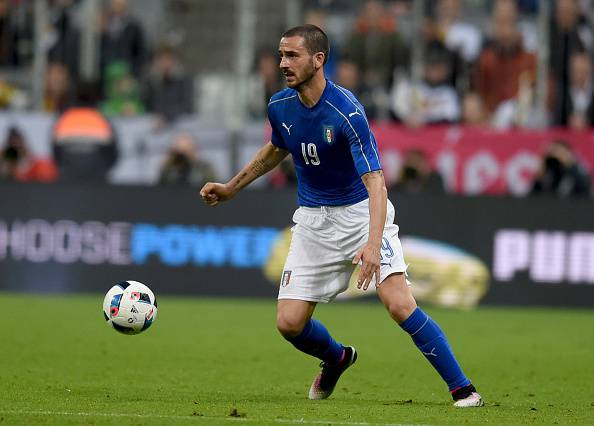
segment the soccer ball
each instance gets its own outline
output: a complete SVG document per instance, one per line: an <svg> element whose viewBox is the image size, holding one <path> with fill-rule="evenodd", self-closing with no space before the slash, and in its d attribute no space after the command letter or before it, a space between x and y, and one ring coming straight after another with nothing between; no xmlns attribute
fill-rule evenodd
<svg viewBox="0 0 594 426"><path fill-rule="evenodd" d="M137 334L149 328L156 318L157 310L157 301L152 291L145 285L136 281L124 281L113 286L107 293L104 299L103 306L103 311L104 317L108 324L118 331L125 334Z"/></svg>

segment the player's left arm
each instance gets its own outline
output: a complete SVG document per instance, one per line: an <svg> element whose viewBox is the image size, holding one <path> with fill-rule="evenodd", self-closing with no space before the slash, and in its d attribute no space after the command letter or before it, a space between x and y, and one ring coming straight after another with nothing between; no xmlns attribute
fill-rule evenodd
<svg viewBox="0 0 594 426"><path fill-rule="evenodd" d="M380 251L383 233L387 212L387 191L382 170L377 170L363 174L361 177L368 192L369 198L369 209L370 217L368 242L357 254L353 261L354 265L362 261L362 264L357 281L357 287L366 290L375 274L377 286L380 282Z"/></svg>
<svg viewBox="0 0 594 426"><path fill-rule="evenodd" d="M368 192L370 220L369 227L369 238L366 244L357 254L353 260L354 265L361 261L361 268L358 278L358 288L367 289L374 275L378 286L380 282L380 252L387 207L387 192L376 142L363 109L358 108L354 111L348 113L349 104L346 105L347 112L342 113L345 122L342 128L348 140L354 164Z"/></svg>

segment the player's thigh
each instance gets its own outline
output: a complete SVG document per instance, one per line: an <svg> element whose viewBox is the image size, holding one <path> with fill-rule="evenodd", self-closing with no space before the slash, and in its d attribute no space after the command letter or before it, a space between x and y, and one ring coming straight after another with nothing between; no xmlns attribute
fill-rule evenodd
<svg viewBox="0 0 594 426"><path fill-rule="evenodd" d="M353 266L349 260L347 261L334 239L334 230L331 225L325 226L319 226L315 228L297 223L293 230L291 243L280 282L278 300L296 300L326 303L332 301L336 296L347 288Z"/></svg>
<svg viewBox="0 0 594 426"><path fill-rule="evenodd" d="M390 315L396 322L401 323L407 319L417 306L411 290L406 279L405 273L401 272L397 272L387 276L377 288L377 292L378 296L388 311Z"/></svg>
<svg viewBox="0 0 594 426"><path fill-rule="evenodd" d="M384 228L380 249L380 283L383 285L384 280L393 275L404 276L408 267L405 261L402 246L398 236L398 226L391 224ZM365 244L368 239L368 232L357 245L351 247L351 253L360 250L361 244ZM371 286L380 288L377 284L377 276L373 275L371 282Z"/></svg>
<svg viewBox="0 0 594 426"><path fill-rule="evenodd" d="M316 306L315 302L293 299L280 299L277 303L277 329L286 337L293 337L299 335L313 314Z"/></svg>
<svg viewBox="0 0 594 426"><path fill-rule="evenodd" d="M340 244L344 248L347 258L352 259L369 240L369 223L368 200L346 208L340 224ZM382 280L391 274L405 272L407 267L404 257L402 246L398 236L399 231L399 227L393 223L394 217L394 208L391 202L387 201L387 211L386 222L383 230L380 251L381 260L380 263L380 276ZM372 284L376 284L375 275Z"/></svg>

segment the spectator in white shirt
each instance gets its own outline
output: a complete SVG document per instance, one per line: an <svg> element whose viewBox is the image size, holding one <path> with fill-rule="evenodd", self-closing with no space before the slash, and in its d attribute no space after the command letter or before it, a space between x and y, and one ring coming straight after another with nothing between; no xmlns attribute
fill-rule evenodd
<svg viewBox="0 0 594 426"><path fill-rule="evenodd" d="M424 73L424 81L416 84L407 79L398 80L392 89L391 100L391 106L393 112L399 120L412 127L416 127L428 124L436 124L457 122L460 118L460 111L459 98L455 89L451 84L451 76L452 68L450 53L441 45L432 45L427 51Z"/></svg>

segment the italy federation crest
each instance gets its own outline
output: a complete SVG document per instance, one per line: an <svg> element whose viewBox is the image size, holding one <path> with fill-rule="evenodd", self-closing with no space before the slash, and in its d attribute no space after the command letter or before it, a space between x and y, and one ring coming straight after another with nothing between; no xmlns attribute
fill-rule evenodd
<svg viewBox="0 0 594 426"><path fill-rule="evenodd" d="M329 125L325 125L323 131L323 136L326 143L331 144L334 142L334 127Z"/></svg>
<svg viewBox="0 0 594 426"><path fill-rule="evenodd" d="M290 280L292 271L290 270L284 270L283 273L281 283L282 288L283 287L287 287L285 286L289 285Z"/></svg>

